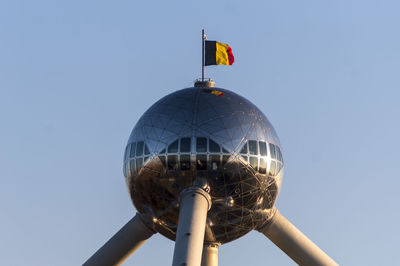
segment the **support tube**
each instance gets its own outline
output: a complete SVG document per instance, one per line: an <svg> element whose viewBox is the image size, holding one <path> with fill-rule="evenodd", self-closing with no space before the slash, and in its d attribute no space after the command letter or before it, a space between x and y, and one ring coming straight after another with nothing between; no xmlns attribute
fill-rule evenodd
<svg viewBox="0 0 400 266"><path fill-rule="evenodd" d="M312 266L323 265L329 266L338 264L317 246L282 215L277 210L270 222L257 230L266 236L276 245L298 264L301 265L308 265Z"/></svg>
<svg viewBox="0 0 400 266"><path fill-rule="evenodd" d="M206 243L208 244L204 244L203 249L202 257L202 261L201 266L218 266L218 249L220 244L218 243Z"/></svg>
<svg viewBox="0 0 400 266"><path fill-rule="evenodd" d="M108 241L93 255L82 265L89 266L99 266L120 265L124 261L144 243L148 239L155 233L144 221L141 214L138 213Z"/></svg>
<svg viewBox="0 0 400 266"><path fill-rule="evenodd" d="M194 186L195 187L190 187L182 191L180 195L180 206L178 224L176 236L173 260L173 266L200 266L201 261L204 237L207 213L211 206L211 198L209 194L201 188Z"/></svg>

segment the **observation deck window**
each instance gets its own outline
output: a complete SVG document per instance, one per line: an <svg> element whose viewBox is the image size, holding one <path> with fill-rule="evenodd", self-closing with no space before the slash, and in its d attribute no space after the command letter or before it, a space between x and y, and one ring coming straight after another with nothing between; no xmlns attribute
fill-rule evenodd
<svg viewBox="0 0 400 266"><path fill-rule="evenodd" d="M209 139L209 152L214 153L220 153L221 150L220 145L213 141L214 140Z"/></svg>
<svg viewBox="0 0 400 266"><path fill-rule="evenodd" d="M257 141L253 140L249 140L248 142L249 150L250 155L257 155L258 153Z"/></svg>
<svg viewBox="0 0 400 266"><path fill-rule="evenodd" d="M220 159L220 155L210 155L211 170L214 170L215 171L220 169L220 165L221 163Z"/></svg>
<svg viewBox="0 0 400 266"><path fill-rule="evenodd" d="M196 169L199 170L207 170L207 155L197 155L196 158Z"/></svg>
<svg viewBox="0 0 400 266"><path fill-rule="evenodd" d="M260 158L259 165L259 172L262 174L266 174L266 162L264 158Z"/></svg>
<svg viewBox="0 0 400 266"><path fill-rule="evenodd" d="M135 157L136 149L136 142L133 142L131 145L130 154L130 158L131 158Z"/></svg>
<svg viewBox="0 0 400 266"><path fill-rule="evenodd" d="M180 152L190 152L191 148L191 138L183 138L179 141L181 141L180 146Z"/></svg>
<svg viewBox="0 0 400 266"><path fill-rule="evenodd" d="M199 152L207 152L207 138L202 137L198 137L200 138L197 138L196 147L196 151Z"/></svg>
<svg viewBox="0 0 400 266"><path fill-rule="evenodd" d="M180 162L181 170L190 170L190 155L180 155Z"/></svg>
<svg viewBox="0 0 400 266"><path fill-rule="evenodd" d="M139 141L137 144L136 152L136 156L140 156L143 155L144 142L143 141Z"/></svg>
<svg viewBox="0 0 400 266"><path fill-rule="evenodd" d="M168 146L168 153L177 153L178 151L178 140L175 141Z"/></svg>
<svg viewBox="0 0 400 266"><path fill-rule="evenodd" d="M240 152L242 154L247 154L248 153L247 150L247 141L242 148Z"/></svg>
<svg viewBox="0 0 400 266"><path fill-rule="evenodd" d="M267 156L267 150L266 143L263 141L259 141L259 145L260 155L263 156Z"/></svg>
<svg viewBox="0 0 400 266"><path fill-rule="evenodd" d="M269 143L270 152L271 156L271 158L276 159L276 156L275 145L271 143Z"/></svg>

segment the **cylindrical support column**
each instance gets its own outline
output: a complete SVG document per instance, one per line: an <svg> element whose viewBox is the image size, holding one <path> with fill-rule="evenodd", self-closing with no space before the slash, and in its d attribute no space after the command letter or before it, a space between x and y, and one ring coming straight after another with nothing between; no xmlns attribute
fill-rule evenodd
<svg viewBox="0 0 400 266"><path fill-rule="evenodd" d="M275 214L267 224L258 230L266 236L276 245L298 264L301 265L308 265L312 266L321 265L329 266L338 264L317 246L282 215L281 215L277 209Z"/></svg>
<svg viewBox="0 0 400 266"><path fill-rule="evenodd" d="M135 251L148 239L156 232L146 225L146 224L141 217L141 214L138 213L123 227L91 257L82 265L88 265L104 266L115 265L119 265L131 255Z"/></svg>
<svg viewBox="0 0 400 266"><path fill-rule="evenodd" d="M205 243L203 247L202 259L201 266L218 266L218 249L220 244L218 243Z"/></svg>
<svg viewBox="0 0 400 266"><path fill-rule="evenodd" d="M176 236L173 260L173 266L200 266L201 261L207 213L211 206L211 197L206 191L199 187L193 186L195 187L190 187L182 191L180 195L180 206L178 224Z"/></svg>

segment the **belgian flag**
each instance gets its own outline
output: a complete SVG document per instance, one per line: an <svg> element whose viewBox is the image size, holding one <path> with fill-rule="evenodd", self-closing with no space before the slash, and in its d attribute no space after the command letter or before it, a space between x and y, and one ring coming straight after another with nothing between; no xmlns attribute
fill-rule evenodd
<svg viewBox="0 0 400 266"><path fill-rule="evenodd" d="M207 41L206 39L205 44L205 64L206 66L211 65L232 65L234 62L234 58L231 47L229 45L215 41Z"/></svg>

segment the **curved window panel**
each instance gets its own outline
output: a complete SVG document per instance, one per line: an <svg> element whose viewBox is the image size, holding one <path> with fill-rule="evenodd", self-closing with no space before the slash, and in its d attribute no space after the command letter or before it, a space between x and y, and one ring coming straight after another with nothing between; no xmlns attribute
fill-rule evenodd
<svg viewBox="0 0 400 266"><path fill-rule="evenodd" d="M275 145L271 143L269 145L270 150L271 158L276 159L276 156Z"/></svg>
<svg viewBox="0 0 400 266"><path fill-rule="evenodd" d="M248 142L249 154L252 155L258 155L258 150L257 141L253 140L249 140Z"/></svg>
<svg viewBox="0 0 400 266"><path fill-rule="evenodd" d="M158 153L160 154L165 154L166 150L165 147L163 150Z"/></svg>
<svg viewBox="0 0 400 266"><path fill-rule="evenodd" d="M259 165L259 172L262 174L266 174L266 162L264 158L260 158Z"/></svg>
<svg viewBox="0 0 400 266"><path fill-rule="evenodd" d="M225 153L229 153L229 151L228 151L224 148L222 146L222 152Z"/></svg>
<svg viewBox="0 0 400 266"><path fill-rule="evenodd" d="M276 162L272 160L271 163L269 174L271 176L275 176L276 174Z"/></svg>
<svg viewBox="0 0 400 266"><path fill-rule="evenodd" d="M168 146L168 153L177 153L178 151L178 140L175 141Z"/></svg>
<svg viewBox="0 0 400 266"><path fill-rule="evenodd" d="M258 169L258 158L256 157L250 156L249 161L252 168L257 171Z"/></svg>
<svg viewBox="0 0 400 266"><path fill-rule="evenodd" d="M148 161L149 157L144 157L144 164Z"/></svg>
<svg viewBox="0 0 400 266"><path fill-rule="evenodd" d="M276 145L277 151L277 156L279 161L283 161L282 154L280 148L277 146Z"/></svg>
<svg viewBox="0 0 400 266"><path fill-rule="evenodd" d="M136 161L135 160L131 160L129 165L130 167L131 174L137 173L136 172Z"/></svg>
<svg viewBox="0 0 400 266"><path fill-rule="evenodd" d="M259 144L260 155L263 156L267 156L267 150L266 143L264 141L260 141Z"/></svg>
<svg viewBox="0 0 400 266"><path fill-rule="evenodd" d="M202 137L198 137L200 138L197 138L196 145L196 151L199 152L207 152L207 139Z"/></svg>
<svg viewBox="0 0 400 266"><path fill-rule="evenodd" d="M197 155L196 158L196 169L199 170L207 170L207 155Z"/></svg>
<svg viewBox="0 0 400 266"><path fill-rule="evenodd" d="M222 158L222 165L225 165L228 161L230 157L230 155L223 155Z"/></svg>
<svg viewBox="0 0 400 266"><path fill-rule="evenodd" d="M164 168L165 166L166 168L166 158L163 154L162 156L158 156L158 157L160 160Z"/></svg>
<svg viewBox="0 0 400 266"><path fill-rule="evenodd" d="M137 143L136 152L136 156L140 156L143 155L144 142L142 141L141 141Z"/></svg>
<svg viewBox="0 0 400 266"><path fill-rule="evenodd" d="M240 157L244 158L242 159L247 162L248 161L248 157L243 155Z"/></svg>
<svg viewBox="0 0 400 266"><path fill-rule="evenodd" d="M282 168L282 164L279 162L277 162L277 168L276 173L278 174Z"/></svg>
<svg viewBox="0 0 400 266"><path fill-rule="evenodd" d="M209 141L209 152L216 153L220 153L221 150L219 144L218 144L212 140L210 138Z"/></svg>
<svg viewBox="0 0 400 266"><path fill-rule="evenodd" d="M150 154L150 152L148 148L147 144L145 144L145 148L144 153L146 155Z"/></svg>
<svg viewBox="0 0 400 266"><path fill-rule="evenodd" d="M191 138L183 138L181 139L180 152L190 152L191 148Z"/></svg>
<svg viewBox="0 0 400 266"><path fill-rule="evenodd" d="M247 154L247 141L242 148L240 152L242 154Z"/></svg>
<svg viewBox="0 0 400 266"><path fill-rule="evenodd" d="M124 160L128 159L130 154L130 145L127 145L125 151L124 156Z"/></svg>
<svg viewBox="0 0 400 266"><path fill-rule="evenodd" d="M190 155L181 155L180 158L180 164L181 170L190 170Z"/></svg>
<svg viewBox="0 0 400 266"><path fill-rule="evenodd" d="M143 158L137 158L136 161L136 171L139 172L143 165Z"/></svg>
<svg viewBox="0 0 400 266"><path fill-rule="evenodd" d="M168 169L170 170L174 170L178 169L178 156L176 155L168 155Z"/></svg>
<svg viewBox="0 0 400 266"><path fill-rule="evenodd" d="M134 142L131 144L130 153L130 158L131 158L135 157L136 149L136 142Z"/></svg>
<svg viewBox="0 0 400 266"><path fill-rule="evenodd" d="M211 170L214 170L215 171L220 169L221 165L220 156L218 155L210 155L210 164Z"/></svg>

